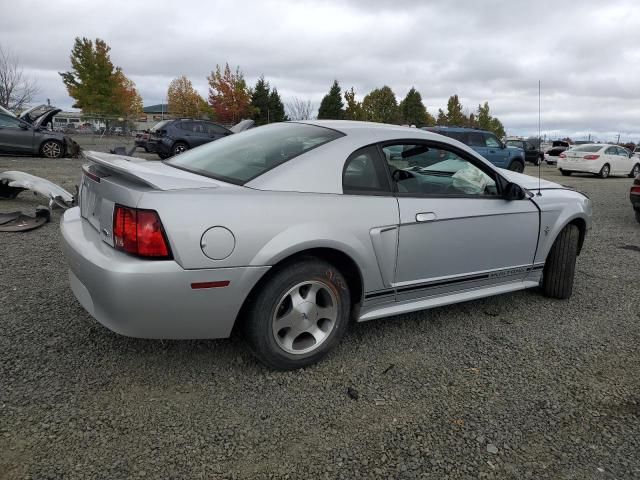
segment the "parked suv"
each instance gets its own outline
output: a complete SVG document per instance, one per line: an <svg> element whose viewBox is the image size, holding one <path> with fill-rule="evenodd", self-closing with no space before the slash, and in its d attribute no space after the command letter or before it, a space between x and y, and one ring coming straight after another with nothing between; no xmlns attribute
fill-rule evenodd
<svg viewBox="0 0 640 480"><path fill-rule="evenodd" d="M498 139L496 135L491 132L472 128L458 127L448 127L438 126L436 127L423 127L423 129L452 138L466 144L496 166L518 172L523 172L525 163L525 152L520 148L508 146Z"/></svg>
<svg viewBox="0 0 640 480"><path fill-rule="evenodd" d="M151 135L148 141L149 149L156 152L163 159L182 153L187 150L218 139L233 133L232 131L221 125L205 120L185 119L177 119L175 120L165 120L160 122L153 127L150 132Z"/></svg>
<svg viewBox="0 0 640 480"><path fill-rule="evenodd" d="M508 147L516 147L522 149L524 153L524 157L526 161L531 163L537 166L541 163L544 157L543 153L531 142L526 140L518 140L513 139L509 140L505 140Z"/></svg>

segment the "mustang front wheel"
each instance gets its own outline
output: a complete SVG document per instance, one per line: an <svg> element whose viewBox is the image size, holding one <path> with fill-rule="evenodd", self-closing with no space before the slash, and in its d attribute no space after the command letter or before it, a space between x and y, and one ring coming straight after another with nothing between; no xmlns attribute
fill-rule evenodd
<svg viewBox="0 0 640 480"><path fill-rule="evenodd" d="M330 264L314 258L306 259L276 270L256 295L245 319L245 334L256 356L264 363L273 368L287 370L303 367L315 363L332 349L340 341L348 324L350 308L350 293L346 282L342 274Z"/></svg>
<svg viewBox="0 0 640 480"><path fill-rule="evenodd" d="M577 225L567 225L560 233L556 239L547 257L545 264L543 273L542 286L545 295L552 298L566 299L571 296L574 282L576 258L578 249L579 231Z"/></svg>

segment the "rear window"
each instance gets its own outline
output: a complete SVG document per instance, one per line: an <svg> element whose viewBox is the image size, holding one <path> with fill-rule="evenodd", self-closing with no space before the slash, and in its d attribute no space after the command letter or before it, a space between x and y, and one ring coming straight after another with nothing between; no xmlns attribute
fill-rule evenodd
<svg viewBox="0 0 640 480"><path fill-rule="evenodd" d="M328 128L299 123L277 123L231 135L186 152L167 161L169 165L199 174L235 184L243 184L261 175L275 167L295 157L344 135L343 133Z"/></svg>
<svg viewBox="0 0 640 480"><path fill-rule="evenodd" d="M571 149L572 151L585 152L591 152L591 153L599 151L602 147L601 145L581 145L583 146L578 146Z"/></svg>
<svg viewBox="0 0 640 480"><path fill-rule="evenodd" d="M164 128L167 124L171 122L171 120L165 120L163 121L162 121L153 126L150 130L151 132L155 132L160 130Z"/></svg>

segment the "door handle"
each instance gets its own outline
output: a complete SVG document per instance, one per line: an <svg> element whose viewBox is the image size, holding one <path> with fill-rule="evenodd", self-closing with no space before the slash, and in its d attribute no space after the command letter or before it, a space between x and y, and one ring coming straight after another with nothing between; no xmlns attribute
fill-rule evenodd
<svg viewBox="0 0 640 480"><path fill-rule="evenodd" d="M417 213L415 218L417 222L427 222L434 221L437 219L437 215L435 213L431 212L425 212L421 213Z"/></svg>

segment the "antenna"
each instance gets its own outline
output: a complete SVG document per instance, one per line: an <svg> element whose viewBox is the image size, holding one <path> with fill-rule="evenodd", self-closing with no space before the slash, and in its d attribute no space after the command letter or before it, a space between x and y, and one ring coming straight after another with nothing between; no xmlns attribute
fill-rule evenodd
<svg viewBox="0 0 640 480"><path fill-rule="evenodd" d="M541 138L541 83L539 79L538 85L539 89L538 93L539 93L538 97L539 101L538 124L538 155L540 155L542 149L541 146L542 141ZM542 159L539 158L538 167L538 191L537 196L541 196L541 169Z"/></svg>

